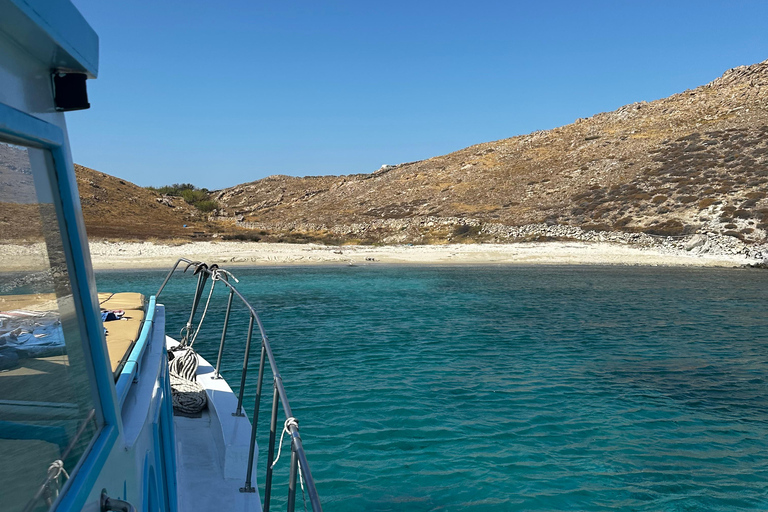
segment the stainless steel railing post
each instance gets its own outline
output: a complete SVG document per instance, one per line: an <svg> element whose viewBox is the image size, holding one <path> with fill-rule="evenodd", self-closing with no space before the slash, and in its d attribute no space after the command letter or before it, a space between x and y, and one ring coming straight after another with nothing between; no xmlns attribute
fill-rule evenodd
<svg viewBox="0 0 768 512"><path fill-rule="evenodd" d="M245 350L243 362L237 408L233 416L244 416L242 409L242 403L245 389L245 385L247 373L249 356L252 337L254 321L254 317L252 313L249 322L249 326Z"/></svg>
<svg viewBox="0 0 768 512"><path fill-rule="evenodd" d="M200 299L206 283L208 276L207 268L202 268L199 272L197 285L190 314L190 316L186 325L186 333L183 340L181 340L182 344L186 344L187 340L186 338L189 334L193 324L195 314L199 305Z"/></svg>
<svg viewBox="0 0 768 512"><path fill-rule="evenodd" d="M260 403L262 391L263 377L265 367L266 351L266 346L263 340L262 341L257 385L256 394L256 401L254 411L254 416L252 419L252 428L255 433L257 430L257 422L260 411Z"/></svg>
<svg viewBox="0 0 768 512"><path fill-rule="evenodd" d="M295 508L296 489L296 485L298 465L298 457L293 442L291 442L291 457L289 481L289 490L287 504L287 512L294 512Z"/></svg>
<svg viewBox="0 0 768 512"><path fill-rule="evenodd" d="M240 490L251 492L253 476L252 471L255 454L255 443L263 377L266 361L268 361L273 377L274 389L270 430L270 442L266 472L264 512L269 512L273 473L272 468L276 436L278 407L280 402L287 419L293 417L290 405L269 341L257 312L244 296L227 279L219 279L219 272L230 274L214 265L210 268L202 262L180 258L170 270L157 294L159 296L181 262L187 263L186 269L195 266L195 274L200 274L187 329L188 334L205 285L205 281L210 277L225 284L230 291L224 328L218 356L215 376L219 373L232 299L236 295L250 313L249 325L243 363L237 409L232 416L245 416L242 407L254 323L258 326L262 348L259 367L259 379L252 426L252 436L249 454L249 465L246 478L246 486ZM289 487L288 509L293 512L295 508L296 477L300 467L306 491L314 512L322 512L322 508L297 425L295 422L287 426L291 444L291 461Z"/></svg>
<svg viewBox="0 0 768 512"><path fill-rule="evenodd" d="M253 462L255 450L259 415L262 385L262 381L264 369L265 355L266 348L262 340L262 347L260 360L259 375L255 400L254 411L251 424L251 433L249 445L249 455L245 486L241 488L241 492L255 492L255 488L251 485Z"/></svg>
<svg viewBox="0 0 768 512"><path fill-rule="evenodd" d="M271 497L272 480L273 470L272 465L274 461L276 433L278 410L279 394L276 385L274 387L270 427L270 432L265 480L264 503L263 512L269 512L270 501Z"/></svg>
<svg viewBox="0 0 768 512"><path fill-rule="evenodd" d="M230 289L227 305L222 333L221 338L217 361L215 369L214 378L221 379L220 368L228 325L228 321L229 321L232 303L234 295L234 291Z"/></svg>
<svg viewBox="0 0 768 512"><path fill-rule="evenodd" d="M179 258L176 262L172 267L166 276L155 297L159 299L159 298L163 290L180 264L183 262L188 264L188 266L193 265L200 262L193 262L185 258Z"/></svg>

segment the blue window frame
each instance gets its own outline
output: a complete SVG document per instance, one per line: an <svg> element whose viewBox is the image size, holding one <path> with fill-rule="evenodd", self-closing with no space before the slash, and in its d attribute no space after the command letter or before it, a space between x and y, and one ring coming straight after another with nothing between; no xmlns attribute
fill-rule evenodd
<svg viewBox="0 0 768 512"><path fill-rule="evenodd" d="M65 259L74 310L84 356L84 364L82 370L86 372L93 393L95 430L91 442L75 467L60 496L57 508L61 510L79 510L86 500L104 463L118 438L121 427L114 383L101 325L94 281L76 181L69 151L63 131L55 125L0 103L0 140L5 143L43 150L48 163L45 167L61 238L61 248ZM57 432L42 432L55 436Z"/></svg>

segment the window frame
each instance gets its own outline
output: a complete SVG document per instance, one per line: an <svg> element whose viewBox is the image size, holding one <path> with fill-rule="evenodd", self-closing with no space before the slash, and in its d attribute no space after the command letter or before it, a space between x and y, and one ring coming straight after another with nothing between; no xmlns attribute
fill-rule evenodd
<svg viewBox="0 0 768 512"><path fill-rule="evenodd" d="M0 138L4 142L50 151L54 166L47 169L71 286L77 321L80 328L89 381L95 392L97 424L101 423L101 428L94 435L88 447L71 474L52 510L79 510L84 505L122 430L120 411L116 396L115 386L101 324L89 248L81 208L75 173L64 131L55 125L4 104L0 102Z"/></svg>

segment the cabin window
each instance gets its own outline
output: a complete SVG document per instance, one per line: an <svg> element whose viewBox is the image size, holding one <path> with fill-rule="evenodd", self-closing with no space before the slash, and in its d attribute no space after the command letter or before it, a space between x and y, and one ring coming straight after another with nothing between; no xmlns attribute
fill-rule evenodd
<svg viewBox="0 0 768 512"><path fill-rule="evenodd" d="M58 216L50 181L54 162L49 151L0 142L0 295L0 503L6 511L44 511L50 508L101 426L102 420L96 408L98 398L94 388L72 293Z"/></svg>

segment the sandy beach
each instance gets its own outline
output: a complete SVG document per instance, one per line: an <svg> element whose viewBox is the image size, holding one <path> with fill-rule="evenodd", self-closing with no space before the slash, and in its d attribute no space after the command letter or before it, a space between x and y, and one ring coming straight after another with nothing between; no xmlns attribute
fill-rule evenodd
<svg viewBox="0 0 768 512"><path fill-rule="evenodd" d="M196 242L174 245L146 242L111 242L97 241L90 244L94 269L168 268L180 257L228 266L293 265L460 264L640 265L655 266L732 267L756 262L743 254L727 255L697 254L678 249L645 247L611 243L567 242L539 242L504 244L467 244L408 246L327 246L312 244L281 244L238 242ZM26 248L15 246L22 253Z"/></svg>

